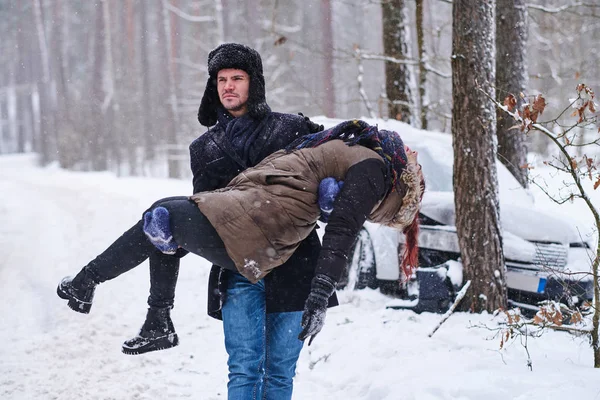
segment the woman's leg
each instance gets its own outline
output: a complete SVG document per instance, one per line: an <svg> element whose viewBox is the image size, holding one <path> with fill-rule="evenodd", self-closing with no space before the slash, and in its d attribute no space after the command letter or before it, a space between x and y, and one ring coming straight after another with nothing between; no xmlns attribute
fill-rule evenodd
<svg viewBox="0 0 600 400"><path fill-rule="evenodd" d="M194 202L186 198L181 198L171 199L158 205L167 209L169 213L170 225L174 241L182 248L190 252L200 256L215 264L223 267L232 271L236 271L235 265L228 255L223 242L217 232L209 221L202 213Z"/></svg>
<svg viewBox="0 0 600 400"><path fill-rule="evenodd" d="M105 281L113 279L139 265L151 255L155 255L160 260L172 260L168 256L159 252L146 236L143 230L144 222L140 220L122 235L103 252L82 269L74 278L66 277L60 284L57 290L60 297L69 300L69 306L77 312L89 313L96 285ZM208 220L200 211L195 204L186 197L174 197L157 201L148 211L160 206L165 207L169 212L171 230L175 240L179 245L187 250L204 257L227 268L234 268L233 263L228 257L222 241ZM174 277L171 273L173 297L176 278L176 272Z"/></svg>
<svg viewBox="0 0 600 400"><path fill-rule="evenodd" d="M124 233L103 252L93 260L88 263L75 277L66 277L60 283L57 289L57 294L68 302L69 307L78 312L89 314L91 309L95 288L98 284L116 277L142 263L156 249L149 241L143 233L143 222L139 221L135 225Z"/></svg>
<svg viewBox="0 0 600 400"><path fill-rule="evenodd" d="M179 339L170 316L170 311L174 305L175 290L179 269L179 259L186 253L180 250L174 255L168 255L158 251L153 252L149 257L150 269L150 294L148 300L148 309L144 323L136 336L125 341L122 346L123 353L133 355L171 348L179 345Z"/></svg>
<svg viewBox="0 0 600 400"><path fill-rule="evenodd" d="M96 285L100 283L114 278L128 271L150 258L151 282L148 311L145 322L137 336L125 342L122 347L123 352L129 354L140 354L151 351L164 349L176 346L178 341L170 315L170 310L173 306L180 258L189 251L230 268L234 268L233 263L228 257L222 241L208 220L200 211L194 202L185 197L173 197L157 201L145 212L150 212L160 206L168 210L168 224L175 240L181 247L174 255L164 254L153 245L144 232L144 218L121 236L102 253L83 268L75 278L66 277L59 285L57 291L61 298L68 300L68 305L76 311L86 313L90 311Z"/></svg>

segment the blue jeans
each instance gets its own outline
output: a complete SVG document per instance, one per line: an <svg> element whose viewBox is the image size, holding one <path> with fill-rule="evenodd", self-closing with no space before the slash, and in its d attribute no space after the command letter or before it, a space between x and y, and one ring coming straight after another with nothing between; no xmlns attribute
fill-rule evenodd
<svg viewBox="0 0 600 400"><path fill-rule="evenodd" d="M228 400L246 400L255 399L280 400L291 399L296 365L303 343L297 337L301 330L302 311L266 314L264 279L253 285L239 273L231 273L228 280L227 297L222 309L223 324L226 350L229 356L228 363L229 369Z"/></svg>

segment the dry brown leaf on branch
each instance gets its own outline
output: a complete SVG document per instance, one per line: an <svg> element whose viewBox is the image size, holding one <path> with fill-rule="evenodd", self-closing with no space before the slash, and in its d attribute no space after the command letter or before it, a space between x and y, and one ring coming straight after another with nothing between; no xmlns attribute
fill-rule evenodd
<svg viewBox="0 0 600 400"><path fill-rule="evenodd" d="M279 46L285 44L287 41L287 37L283 36L279 36L281 37L277 38L273 44L275 46Z"/></svg>
<svg viewBox="0 0 600 400"><path fill-rule="evenodd" d="M570 164L572 169L575 170L577 169L578 165L577 160L576 162L575 158L571 158L570 160Z"/></svg>
<svg viewBox="0 0 600 400"><path fill-rule="evenodd" d="M504 100L504 106L506 106L509 112L513 112L517 104L517 101L514 95L513 94L509 94Z"/></svg>
<svg viewBox="0 0 600 400"><path fill-rule="evenodd" d="M581 313L579 311L575 311L570 317L570 321L572 324L576 324L582 321L583 318Z"/></svg>
<svg viewBox="0 0 600 400"><path fill-rule="evenodd" d="M600 185L600 176L599 176L594 184L593 189L596 190Z"/></svg>
<svg viewBox="0 0 600 400"><path fill-rule="evenodd" d="M521 164L520 168L523 169L531 170L535 168L535 167L528 163L526 163L522 165Z"/></svg>
<svg viewBox="0 0 600 400"><path fill-rule="evenodd" d="M584 114L585 108L587 105L587 101L583 106L578 109L577 112L579 115L578 123L579 123L583 122L584 118Z"/></svg>
<svg viewBox="0 0 600 400"><path fill-rule="evenodd" d="M586 154L584 154L584 158L586 162L587 168L590 169L595 169L595 167L593 165L593 159L589 158Z"/></svg>
<svg viewBox="0 0 600 400"><path fill-rule="evenodd" d="M537 95L533 103L530 107L531 108L530 113L530 118L532 122L533 123L537 123L538 116L542 114L545 108L546 104L545 100L541 94Z"/></svg>
<svg viewBox="0 0 600 400"><path fill-rule="evenodd" d="M559 310L555 310L557 311L552 315L552 319L551 320L555 325L560 326L563 324L563 314Z"/></svg>
<svg viewBox="0 0 600 400"><path fill-rule="evenodd" d="M534 101L533 105L533 109L538 112L539 112L540 116L543 113L547 104L545 100L541 94L539 94Z"/></svg>
<svg viewBox="0 0 600 400"><path fill-rule="evenodd" d="M590 96L591 99L594 99L595 96L593 90L589 87L586 86L585 89L586 93Z"/></svg>
<svg viewBox="0 0 600 400"><path fill-rule="evenodd" d="M594 165L593 164L593 159L592 159L588 157L584 153L584 158L586 163L588 176L589 176L590 180L593 180L592 170L596 169Z"/></svg>

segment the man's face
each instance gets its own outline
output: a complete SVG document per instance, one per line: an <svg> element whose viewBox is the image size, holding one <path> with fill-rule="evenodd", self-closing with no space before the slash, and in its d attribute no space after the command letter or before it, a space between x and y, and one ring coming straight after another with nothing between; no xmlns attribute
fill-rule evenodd
<svg viewBox="0 0 600 400"><path fill-rule="evenodd" d="M217 75L217 87L220 101L226 110L235 117L243 116L247 111L247 104L249 93L249 88L250 80L249 76L245 71L237 69L221 69Z"/></svg>

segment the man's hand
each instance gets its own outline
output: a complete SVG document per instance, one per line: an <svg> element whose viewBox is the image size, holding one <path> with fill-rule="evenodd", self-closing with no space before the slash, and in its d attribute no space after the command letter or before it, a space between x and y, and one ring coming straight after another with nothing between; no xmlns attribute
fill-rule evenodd
<svg viewBox="0 0 600 400"><path fill-rule="evenodd" d="M308 126L310 133L314 133L323 131L325 129L324 126L324 125L317 124L313 122L309 119L310 118L305 116L301 113L297 113L301 116L303 116Z"/></svg>
<svg viewBox="0 0 600 400"><path fill-rule="evenodd" d="M310 293L306 301L302 319L302 330L298 337L298 339L303 341L310 336L309 346L317 335L321 330L324 324L329 297L334 293L337 283L331 278L324 274L318 274L312 280Z"/></svg>

